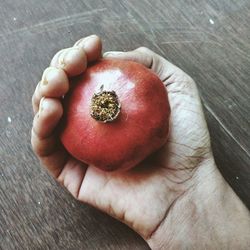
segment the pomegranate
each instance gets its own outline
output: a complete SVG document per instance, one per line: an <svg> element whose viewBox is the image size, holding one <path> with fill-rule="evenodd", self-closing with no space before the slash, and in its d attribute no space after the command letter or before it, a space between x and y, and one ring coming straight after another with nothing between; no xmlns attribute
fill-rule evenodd
<svg viewBox="0 0 250 250"><path fill-rule="evenodd" d="M94 166L106 171L121 170L126 170L135 166L152 153L157 150L165 144L167 139L169 128L169 121L170 109L167 94L165 87L161 81L153 72L142 65L136 62L113 59L102 59L88 67L85 73L72 81L70 90L63 100L64 106L64 116L62 122L62 131L60 137L63 144L67 151L73 156L83 162Z"/></svg>

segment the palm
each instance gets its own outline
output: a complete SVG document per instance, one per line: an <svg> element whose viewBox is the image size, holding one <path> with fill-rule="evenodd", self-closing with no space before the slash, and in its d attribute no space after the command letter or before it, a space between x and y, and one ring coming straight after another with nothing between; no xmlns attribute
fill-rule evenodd
<svg viewBox="0 0 250 250"><path fill-rule="evenodd" d="M120 173L104 172L92 167L87 167L78 195L78 199L93 205L119 219L123 221L141 234L146 237L152 233L157 226L165 217L166 212L172 203L188 189L188 181L191 177L193 172L209 151L209 138L201 107L196 89L190 78L180 71L180 75L175 76L176 81L168 85L168 90L172 112L171 117L171 129L169 139L165 147L147 159L134 169L127 172ZM178 77L182 82L178 82ZM164 207L162 204L164 200Z"/></svg>

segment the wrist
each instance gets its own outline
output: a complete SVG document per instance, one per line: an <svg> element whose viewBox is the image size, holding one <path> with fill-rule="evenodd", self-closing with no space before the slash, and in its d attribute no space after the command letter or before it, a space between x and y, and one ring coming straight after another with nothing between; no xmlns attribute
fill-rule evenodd
<svg viewBox="0 0 250 250"><path fill-rule="evenodd" d="M234 192L222 177L212 158L199 167L192 178L190 187L183 196L180 197L170 209L164 221L157 230L147 242L152 249L198 249L202 248L207 249L247 249L250 243L250 238L249 234L250 226L250 221L249 212Z"/></svg>

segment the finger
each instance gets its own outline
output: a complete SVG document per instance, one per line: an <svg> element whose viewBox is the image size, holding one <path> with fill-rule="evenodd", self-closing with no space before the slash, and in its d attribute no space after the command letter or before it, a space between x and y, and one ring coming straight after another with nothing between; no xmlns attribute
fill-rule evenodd
<svg viewBox="0 0 250 250"><path fill-rule="evenodd" d="M70 48L64 49L58 52L53 58L50 65L53 67L59 68L65 71L69 77L76 76L84 72L87 66L87 57L85 51L80 47L72 47Z"/></svg>
<svg viewBox="0 0 250 250"><path fill-rule="evenodd" d="M32 98L33 109L35 113L38 111L39 104L42 97L48 97L57 98L62 96L66 94L69 88L69 81L67 76L65 72L61 69L53 67L48 67L44 72L41 80L36 88L36 89Z"/></svg>
<svg viewBox="0 0 250 250"><path fill-rule="evenodd" d="M34 118L31 136L31 143L34 151L38 156L42 164L43 164L53 177L57 178L61 171L68 158L68 154L59 141L59 139L55 131L55 130L60 119L62 117L63 111L61 102L57 99L51 98L42 98L40 102L39 111Z"/></svg>
<svg viewBox="0 0 250 250"><path fill-rule="evenodd" d="M132 51L124 52L116 51L112 51L104 53L103 57L106 58L115 58L125 60L129 60L142 64L148 68L152 69L159 77L163 82L167 81L179 68L174 65L168 61L164 58L147 48L145 47L141 47Z"/></svg>
<svg viewBox="0 0 250 250"><path fill-rule="evenodd" d="M41 82L40 86L41 87L37 90L41 92L41 96L50 97L57 98L55 97L60 97L66 94L69 88L69 80L65 72L61 69L53 67L49 67L44 71Z"/></svg>
<svg viewBox="0 0 250 250"><path fill-rule="evenodd" d="M56 53L53 57L50 63L50 66L56 67L57 66L59 62L58 61L59 57L68 49L62 49Z"/></svg>
<svg viewBox="0 0 250 250"><path fill-rule="evenodd" d="M36 132L32 128L31 135L31 142L33 150L36 154L39 157L43 157L51 155L56 149L59 145L59 142L57 137L53 135L49 136L50 137L43 138L39 137Z"/></svg>
<svg viewBox="0 0 250 250"><path fill-rule="evenodd" d="M69 157L69 155L61 144L60 143L58 147L56 147L56 150L52 151L52 153L46 155L40 156L40 161L41 163L53 177L57 179L60 174L64 168L67 161Z"/></svg>
<svg viewBox="0 0 250 250"><path fill-rule="evenodd" d="M70 157L65 164L60 174L57 178L60 184L64 186L77 200L79 196L79 191L81 186L87 169L87 165L77 160L72 157Z"/></svg>
<svg viewBox="0 0 250 250"><path fill-rule="evenodd" d="M79 40L75 43L74 47L79 47L83 48L86 54L88 63L89 62L92 62L100 58L101 57L102 49L102 44L101 40L98 36L94 35L92 35L87 37L86 37Z"/></svg>
<svg viewBox="0 0 250 250"><path fill-rule="evenodd" d="M39 111L36 115L33 122L33 126L31 136L31 143L34 151L38 156L42 162L53 176L55 176L61 171L59 171L62 167L67 154L61 146L57 136L54 131L62 115L62 106L59 100L47 98L43 98L40 104ZM57 156L59 151L61 157Z"/></svg>
<svg viewBox="0 0 250 250"><path fill-rule="evenodd" d="M33 122L33 129L36 134L38 138L44 139L50 136L54 131L54 130L62 116L63 112L62 104L61 103L58 99L46 98L42 98L40 104L39 108L39 112L36 115Z"/></svg>

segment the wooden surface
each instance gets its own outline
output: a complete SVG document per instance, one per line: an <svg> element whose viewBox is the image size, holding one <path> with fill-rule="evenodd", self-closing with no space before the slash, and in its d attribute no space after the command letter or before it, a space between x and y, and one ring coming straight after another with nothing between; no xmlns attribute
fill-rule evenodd
<svg viewBox="0 0 250 250"><path fill-rule="evenodd" d="M88 0L83 1L73 0L36 1L30 0L1 0L0 17L0 104L0 249L147 249L147 246L142 239L127 227L92 208L77 202L64 190L41 168L31 149L30 142L30 130L32 122L31 97L35 87L41 76L42 71L48 64L54 53L59 49L70 46L79 38L94 33L100 35L104 42L104 50L130 50L142 45L151 48L182 68L195 79L201 94L212 139L213 148L217 163L223 175L243 201L250 207L250 38L249 22L250 18L250 0L169 1L165 0L159 1L140 0L136 1Z"/></svg>

